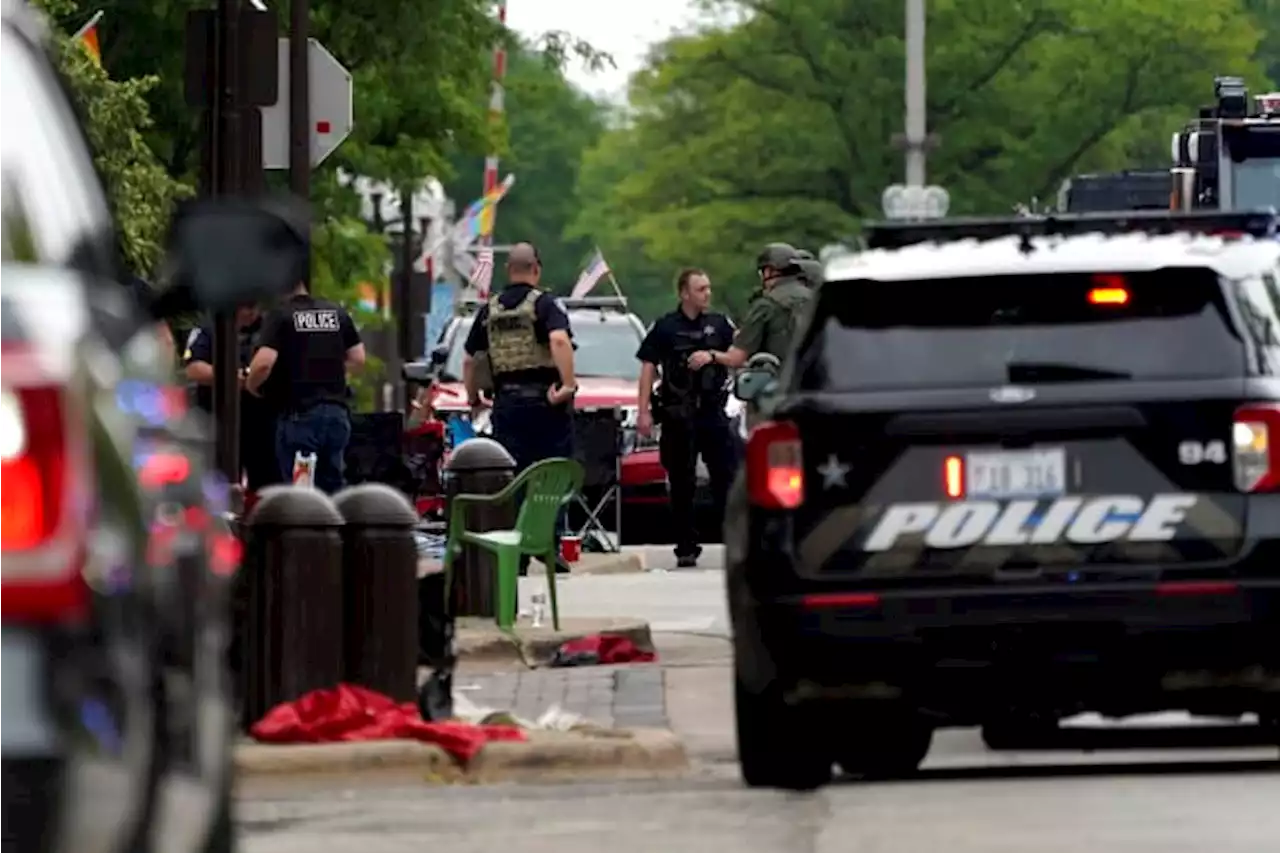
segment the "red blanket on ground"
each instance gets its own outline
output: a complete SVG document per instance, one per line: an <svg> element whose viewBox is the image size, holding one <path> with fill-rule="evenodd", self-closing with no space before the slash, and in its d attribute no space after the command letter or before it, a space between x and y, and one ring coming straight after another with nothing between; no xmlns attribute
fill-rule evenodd
<svg viewBox="0 0 1280 853"><path fill-rule="evenodd" d="M527 739L524 731L518 727L503 725L479 725L462 722L425 722L414 703L398 703L384 695L355 685L341 684L334 688L313 691L295 700L275 706L250 729L251 736L261 742L281 744L325 743L395 739L412 739L438 745L463 764L470 761L486 743L493 741L522 741Z"/></svg>

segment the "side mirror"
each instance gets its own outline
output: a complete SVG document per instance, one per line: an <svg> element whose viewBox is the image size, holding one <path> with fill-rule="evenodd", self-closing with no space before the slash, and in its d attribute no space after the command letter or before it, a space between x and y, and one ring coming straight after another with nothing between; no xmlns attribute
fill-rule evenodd
<svg viewBox="0 0 1280 853"><path fill-rule="evenodd" d="M290 197L260 201L234 198L201 199L182 205L171 223L160 290L151 311L160 320L194 310L229 311L242 304L275 299L289 292L303 277L309 254L309 211L304 203Z"/></svg>
<svg viewBox="0 0 1280 853"><path fill-rule="evenodd" d="M433 363L419 362L411 362L403 364L401 372L404 379L408 381L423 384L429 384L433 379Z"/></svg>
<svg viewBox="0 0 1280 853"><path fill-rule="evenodd" d="M737 374L734 387L734 396L744 402L751 403L756 401L775 383L776 373L772 370L756 368L754 369L744 369Z"/></svg>

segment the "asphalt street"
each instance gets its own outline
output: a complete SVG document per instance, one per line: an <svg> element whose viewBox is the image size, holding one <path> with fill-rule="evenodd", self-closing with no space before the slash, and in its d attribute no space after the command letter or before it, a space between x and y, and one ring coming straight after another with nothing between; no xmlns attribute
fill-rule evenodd
<svg viewBox="0 0 1280 853"><path fill-rule="evenodd" d="M532 853L706 853L709 849L729 853L925 853L932 850L966 853L1274 853L1280 846L1280 750L1255 744L1248 726L1192 726L1188 718L1168 714L1142 721L1143 727L1108 725L1085 719L1043 749L996 753L985 750L975 730L940 733L922 773L913 779L874 783L844 780L812 795L746 790L737 779L734 756L722 574L708 570L572 578L559 587L564 614L648 618L657 633L668 721L682 736L694 759L694 770L681 779L511 786L449 787L400 783L383 785L347 782L258 786L243 790L240 805L241 849L247 853L420 853L424 851Z"/></svg>

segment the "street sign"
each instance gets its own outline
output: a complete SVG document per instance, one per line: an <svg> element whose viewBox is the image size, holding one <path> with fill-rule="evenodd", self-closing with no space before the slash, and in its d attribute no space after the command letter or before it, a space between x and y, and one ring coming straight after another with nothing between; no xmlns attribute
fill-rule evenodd
<svg viewBox="0 0 1280 853"><path fill-rule="evenodd" d="M944 217L949 209L949 195L943 188L936 186L908 186L896 184L887 188L882 195L882 204L885 216L891 219L931 219Z"/></svg>
<svg viewBox="0 0 1280 853"><path fill-rule="evenodd" d="M324 161L349 135L353 126L353 88L351 74L315 39L309 39L308 57L310 72L311 163L313 167ZM262 108L262 160L264 169L284 170L289 168L289 39L278 39L278 100L274 105Z"/></svg>

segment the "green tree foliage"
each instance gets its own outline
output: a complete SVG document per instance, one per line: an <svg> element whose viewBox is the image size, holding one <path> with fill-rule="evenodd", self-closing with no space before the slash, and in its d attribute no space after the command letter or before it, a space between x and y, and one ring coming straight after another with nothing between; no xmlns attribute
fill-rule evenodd
<svg viewBox="0 0 1280 853"><path fill-rule="evenodd" d="M69 37L88 17L74 0L39 0L38 5L58 20L73 22L70 27L54 28L52 42L53 56L76 102L115 216L120 243L127 263L137 273L146 277L158 262L174 201L191 193L191 187L172 179L147 144L144 135L153 127L147 97L160 82L154 75L115 79L90 59L82 44Z"/></svg>
<svg viewBox="0 0 1280 853"><path fill-rule="evenodd" d="M850 235L864 218L879 216L881 190L902 177L902 152L890 142L902 129L904 47L902 0L705 0L710 10L739 13L734 25L677 37L658 47L631 87L632 117L591 151L578 189L584 203L576 231L609 231L600 241L638 241L648 258L669 268L696 261L728 284L725 302L739 310L754 281L752 259L761 243L782 238L811 248ZM1261 71L1250 61L1261 39L1257 23L1236 0L933 0L928 5L929 128L939 143L929 157L930 180L950 189L954 213L1008 211L1014 203L1054 195L1063 180L1076 172L1165 163L1169 133L1210 96L1214 73L1239 73L1259 82ZM611 171L620 177L598 201L586 176Z"/></svg>
<svg viewBox="0 0 1280 853"><path fill-rule="evenodd" d="M1280 86L1280 0L1245 0L1246 7L1253 15L1263 34L1257 53L1257 58L1263 66L1271 83L1276 86Z"/></svg>
<svg viewBox="0 0 1280 853"><path fill-rule="evenodd" d="M501 172L516 174L517 181L509 196L501 202L496 218L495 240L499 245L528 240L538 246L543 261L546 286L566 291L576 278L593 247L589 235L565 238L566 227L578 211L573 189L584 152L598 141L603 131L602 107L569 84L558 65L548 62L545 55L525 44L511 53L504 85L509 139L501 161ZM482 194L483 157L459 156L453 161L453 179L445 183L445 191L463 207Z"/></svg>

